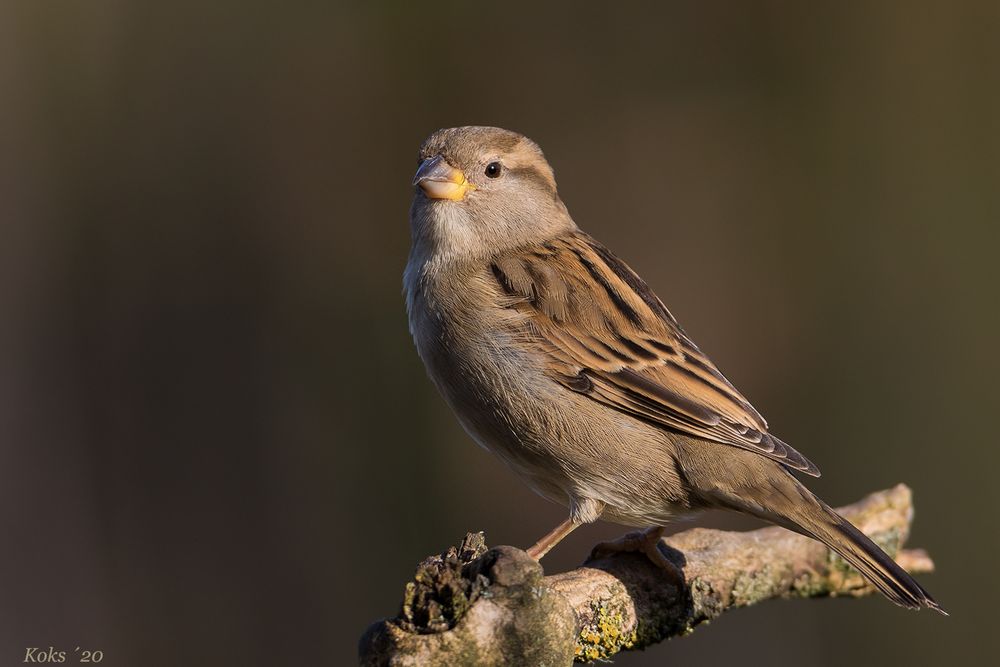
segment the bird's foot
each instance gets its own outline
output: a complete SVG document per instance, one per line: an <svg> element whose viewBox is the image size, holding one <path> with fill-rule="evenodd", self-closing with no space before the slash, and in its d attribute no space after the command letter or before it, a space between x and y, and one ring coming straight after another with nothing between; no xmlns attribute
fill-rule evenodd
<svg viewBox="0 0 1000 667"><path fill-rule="evenodd" d="M675 564L669 560L659 546L664 531L663 527L658 526L641 531L629 533L620 538L610 541L600 543L594 547L588 560L594 560L612 555L616 553L631 552L643 553L654 565L666 571L682 584L684 580L683 575Z"/></svg>

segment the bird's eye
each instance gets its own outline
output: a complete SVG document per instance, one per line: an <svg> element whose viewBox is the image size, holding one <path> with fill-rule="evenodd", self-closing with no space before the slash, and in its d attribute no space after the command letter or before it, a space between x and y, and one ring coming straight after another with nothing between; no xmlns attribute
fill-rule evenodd
<svg viewBox="0 0 1000 667"><path fill-rule="evenodd" d="M496 178L500 176L502 168L501 164L495 161L488 164L485 170L485 175L490 178Z"/></svg>

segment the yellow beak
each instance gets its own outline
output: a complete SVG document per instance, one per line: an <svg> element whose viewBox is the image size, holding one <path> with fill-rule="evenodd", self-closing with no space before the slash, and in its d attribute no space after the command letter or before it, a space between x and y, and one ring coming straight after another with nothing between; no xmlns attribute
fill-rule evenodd
<svg viewBox="0 0 1000 667"><path fill-rule="evenodd" d="M468 191L475 190L475 186L469 182L462 171L453 167L441 156L437 155L427 159L420 165L413 179L413 185L419 185L427 198L458 201L463 199Z"/></svg>

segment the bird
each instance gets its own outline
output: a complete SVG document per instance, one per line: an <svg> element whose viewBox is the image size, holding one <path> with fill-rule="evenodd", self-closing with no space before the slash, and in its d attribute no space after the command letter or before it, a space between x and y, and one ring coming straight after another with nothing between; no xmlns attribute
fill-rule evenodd
<svg viewBox="0 0 1000 667"><path fill-rule="evenodd" d="M646 282L622 260L576 225L559 195L553 171L537 143L516 132L496 127L468 126L436 130L420 146L410 215L411 246L403 281L410 333L430 378L471 438L505 462L534 492L568 508L568 518L526 551L539 560L574 528L601 519L642 530L599 546L600 552L639 550L660 566L671 567L657 545L667 524L702 510L721 509L747 514L818 540L841 556L890 600L904 608L944 610L921 585L864 534L805 487L796 475L819 476L819 469L801 453L769 432L768 423L688 336Z"/></svg>

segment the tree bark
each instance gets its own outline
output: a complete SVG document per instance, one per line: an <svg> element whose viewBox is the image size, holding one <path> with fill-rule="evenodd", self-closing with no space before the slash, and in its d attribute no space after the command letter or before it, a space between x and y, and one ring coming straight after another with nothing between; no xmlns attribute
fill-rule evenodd
<svg viewBox="0 0 1000 667"><path fill-rule="evenodd" d="M360 663L365 666L482 665L532 664L554 666L605 659L622 650L636 649L691 632L698 624L716 617L728 609L748 606L767 599L867 595L875 590L858 573L820 543L776 526L748 532L731 532L696 528L662 539L660 547L677 569L673 574L655 566L644 555L627 553L592 560L572 571L544 577L541 565L519 549L503 546L487 550L482 533L469 533L461 546L423 561L406 589L400 614L371 625L359 641ZM838 510L912 573L933 571L933 562L922 550L902 550L913 516L911 490L902 484Z"/></svg>

